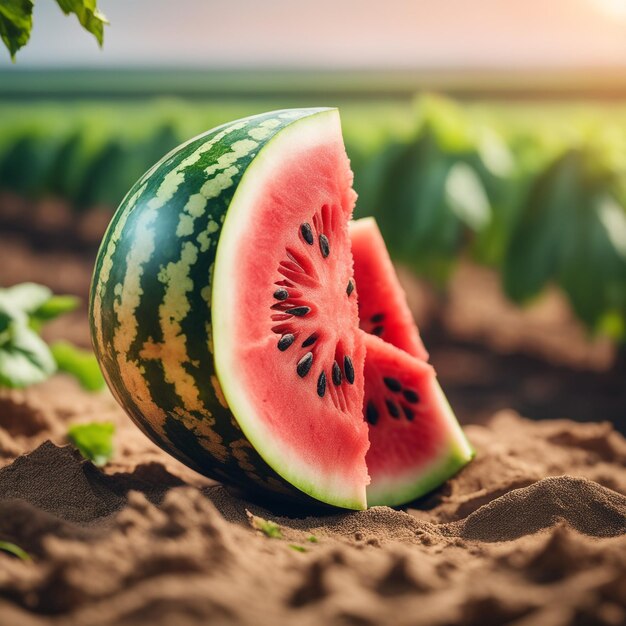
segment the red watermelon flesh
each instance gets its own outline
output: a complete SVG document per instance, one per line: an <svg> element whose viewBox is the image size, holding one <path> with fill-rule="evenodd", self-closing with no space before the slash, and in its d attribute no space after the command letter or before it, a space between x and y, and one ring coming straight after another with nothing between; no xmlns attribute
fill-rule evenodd
<svg viewBox="0 0 626 626"><path fill-rule="evenodd" d="M370 447L365 457L371 482L367 488L368 505L401 505L425 494L452 476L473 458L473 450L464 435L438 383L434 369L426 361L428 357L380 232L373 217L351 222L351 235L355 277L364 339L366 347L364 417L369 426Z"/></svg>
<svg viewBox="0 0 626 626"><path fill-rule="evenodd" d="M405 294L400 284L381 233L374 218L365 218L351 222L350 232L354 262L354 275L358 291L358 299L360 326L364 331L380 337L385 341L425 361L428 360L428 354L421 340L419 332L407 303Z"/></svg>
<svg viewBox="0 0 626 626"><path fill-rule="evenodd" d="M370 447L365 457L371 481L367 489L368 506L379 505L401 505L427 493L452 476L472 458L473 453L437 381L434 369L429 365L373 335L364 333L366 349L364 416L369 425Z"/></svg>
<svg viewBox="0 0 626 626"><path fill-rule="evenodd" d="M338 112L324 111L293 124L272 141L245 174L227 213L217 252L213 304L213 324L217 371L226 400L248 440L278 474L302 491L325 503L361 510L366 507L368 429L362 418L364 349L358 323L356 293L346 293L353 277L348 223L355 201L349 164L342 141Z"/></svg>

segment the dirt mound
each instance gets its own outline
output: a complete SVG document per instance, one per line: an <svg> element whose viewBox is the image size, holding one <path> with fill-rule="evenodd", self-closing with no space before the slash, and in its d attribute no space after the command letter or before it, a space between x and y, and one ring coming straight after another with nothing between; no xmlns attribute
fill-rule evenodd
<svg viewBox="0 0 626 626"><path fill-rule="evenodd" d="M527 487L510 491L469 515L460 525L460 534L463 538L489 542L508 541L552 527L564 522L581 533L597 537L613 537L626 533L626 498L589 480L567 476L560 476L543 479Z"/></svg>
<svg viewBox="0 0 626 626"><path fill-rule="evenodd" d="M501 413L484 426L470 426L467 433L478 450L477 460L435 493L403 511L378 506L365 512L311 513L307 511L259 506L188 470L149 443L107 395L85 395L71 381L58 377L32 390L0 395L0 490L0 539L11 541L30 551L33 560L24 562L0 552L0 621L13 626L104 626L232 624L427 625L451 626L604 624L618 626L626 621L626 468L626 441L606 424L576 424L568 421L530 422L510 412ZM116 455L103 472L81 458L64 440L69 424L96 418L117 424ZM279 524L282 537L271 539L251 526L248 512Z"/></svg>

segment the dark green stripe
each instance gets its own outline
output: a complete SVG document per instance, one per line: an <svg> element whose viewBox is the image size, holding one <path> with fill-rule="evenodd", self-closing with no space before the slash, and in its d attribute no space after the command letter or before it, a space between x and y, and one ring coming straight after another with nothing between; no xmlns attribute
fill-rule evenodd
<svg viewBox="0 0 626 626"><path fill-rule="evenodd" d="M102 304L103 345L95 347L99 358L106 368L113 385L123 400L127 411L150 438L184 462L222 480L225 466L231 482L250 487L251 482L232 456L225 465L217 461L200 445L195 435L184 426L174 411L183 405L172 383L166 383L162 361L142 359L140 355L146 341L163 342L158 309L162 305L167 285L158 280L159 271L168 264L179 262L184 242L191 241L199 248L198 236L206 231L210 220L215 221L219 227L211 236L211 247L205 252L199 251L199 258L189 272L195 288L187 294L191 311L181 323L183 333L187 338L187 350L190 362L184 366L195 382L201 402L216 420L215 430L226 445L242 439L243 435L232 418L231 412L220 405L211 384L211 377L216 375L213 357L208 350L205 323L210 317L210 306L201 296L202 289L209 284L209 269L214 262L222 221L244 172L258 152L277 133L296 120L311 114L315 110L302 110L297 118L280 120L274 112L250 119L247 126L228 135L184 171L184 179L171 199L159 210L155 226L155 249L149 260L142 266L141 287L143 293L135 314L140 323L138 333L129 350L128 359L140 363L145 369L145 378L155 404L167 413L165 428L169 440L162 440L141 413L125 385L114 354L113 341L118 324L114 311L114 286L123 282L127 271L126 257L143 235L136 226L168 173L217 134L230 125L224 125L206 133L163 161L147 180L147 186L128 218L112 258L112 267ZM193 234L181 237L175 236L179 219L190 196L199 192L208 178L205 169L215 163L220 156L229 152L233 143L243 139L251 139L259 143L258 148L235 163L239 170L233 178L233 184L216 198L209 200L203 215L195 219ZM132 195L145 181L140 179L119 208L103 241L97 260L92 292L93 297L108 243ZM271 477L283 484L287 484L250 448L247 456L261 479ZM247 133L269 119L276 119L281 123L260 141ZM198 423L204 419L200 412L189 412ZM304 494L292 489L293 497L304 498Z"/></svg>

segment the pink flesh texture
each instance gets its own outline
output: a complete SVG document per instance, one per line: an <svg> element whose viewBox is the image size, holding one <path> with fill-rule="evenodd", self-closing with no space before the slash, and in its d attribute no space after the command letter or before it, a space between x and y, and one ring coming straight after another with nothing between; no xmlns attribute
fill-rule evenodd
<svg viewBox="0 0 626 626"><path fill-rule="evenodd" d="M372 486L376 484L379 478L417 473L438 457L448 444L450 427L436 392L436 379L434 369L426 363L372 335L364 333L366 348L365 375L365 393L364 410L367 418L368 404L373 403L379 417L375 425L371 425L369 430L370 446L366 458ZM402 389L394 392L384 381L385 377L398 382ZM396 409L398 417L394 417L387 404ZM411 392L417 394L417 402Z"/></svg>
<svg viewBox="0 0 626 626"><path fill-rule="evenodd" d="M401 475L411 470L415 472L435 458L448 439L450 427L436 395L436 381L434 369L426 363L428 357L378 226L374 219L363 219L350 223L355 278L358 295L362 329L370 332L377 325L370 318L381 313L384 317L380 323L385 328L380 338L366 334L365 394L364 413L366 420L368 403L373 403L379 416L376 425L370 425L370 446L366 458L372 486L380 476ZM408 402L402 392L392 392L384 382L383 378L391 378L400 382L402 387L417 391L419 403ZM393 417L390 413L386 401L396 407L399 417ZM406 411L413 419L407 419Z"/></svg>
<svg viewBox="0 0 626 626"><path fill-rule="evenodd" d="M295 456L296 462L319 469L321 476L328 467L350 484L366 486L369 481L365 460L368 443L368 429L362 417L364 387L363 374L365 350L359 328L356 294L347 295L346 288L353 274L348 224L356 196L351 187L352 175L343 145L340 141L292 154L267 183L242 236L233 275L235 298L236 359L240 366L238 387L245 390L258 412L255 418L263 422L267 432ZM313 354L313 366L303 378L297 374L297 364L309 351ZM355 373L354 384L348 384L344 371L344 356L351 357ZM277 348L278 340L287 333L296 335L293 344L282 352ZM344 381L338 387L332 383L332 366L335 361L340 365ZM307 305L312 311L303 317L290 316L285 309ZM314 239L313 246L307 243L301 231L302 223L310 223ZM328 236L330 252L323 258L318 238L321 234ZM322 398L317 392L317 382L322 370L326 376L326 391ZM281 287L289 292L288 300L280 301L272 295ZM302 348L302 343L313 334L318 337L312 346Z"/></svg>
<svg viewBox="0 0 626 626"><path fill-rule="evenodd" d="M351 222L350 231L354 261L354 273L358 292L360 324L364 331L376 334L389 343L424 361L428 361L428 354L422 342L417 328L380 231L374 219L368 218Z"/></svg>

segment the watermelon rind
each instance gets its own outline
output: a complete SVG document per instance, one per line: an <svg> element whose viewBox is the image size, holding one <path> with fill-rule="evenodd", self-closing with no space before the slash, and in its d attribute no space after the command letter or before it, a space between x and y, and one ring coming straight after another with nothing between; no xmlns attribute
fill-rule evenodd
<svg viewBox="0 0 626 626"><path fill-rule="evenodd" d="M441 447L441 452L434 461L426 466L422 465L414 472L408 472L404 477L395 475L386 480L380 480L374 485L369 485L367 489L367 498L368 506L401 506L419 498L432 491L456 474L475 457L475 451L464 433L453 412L448 401L437 380L433 379L432 383L438 399L438 406L445 420L445 425L448 430L447 436Z"/></svg>
<svg viewBox="0 0 626 626"><path fill-rule="evenodd" d="M257 177L279 156L289 154L303 142L330 136L341 139L339 115L335 109L293 109L267 113L224 124L186 142L165 156L134 185L122 202L105 235L97 257L90 297L90 318L94 350L112 394L137 425L154 442L187 465L215 479L242 487L310 503L311 499L350 509L365 509L365 486L356 488L335 475L324 476L324 468L299 465L287 451L274 445L254 420L254 413L237 383L237 372L228 358L228 321L220 317L221 299L231 295L228 266L233 260L237 227L246 217L240 212L261 184Z"/></svg>
<svg viewBox="0 0 626 626"><path fill-rule="evenodd" d="M237 340L232 317L227 312L234 310L234 294L230 269L236 265L240 228L246 228L250 209L263 184L284 162L294 150L301 151L341 136L340 118L337 109L322 109L297 120L268 141L243 175L231 202L222 230L217 250L213 280L213 298L212 302L215 358L216 368L225 398L244 434L268 465L291 484L317 500L340 507L359 510L367 508L365 488L361 485L357 490L339 474L333 474L330 468L322 468L316 463L305 464L288 446L282 446L266 432L262 421L254 418L256 411L254 403L243 393L238 383L238 364L234 358L234 344Z"/></svg>

